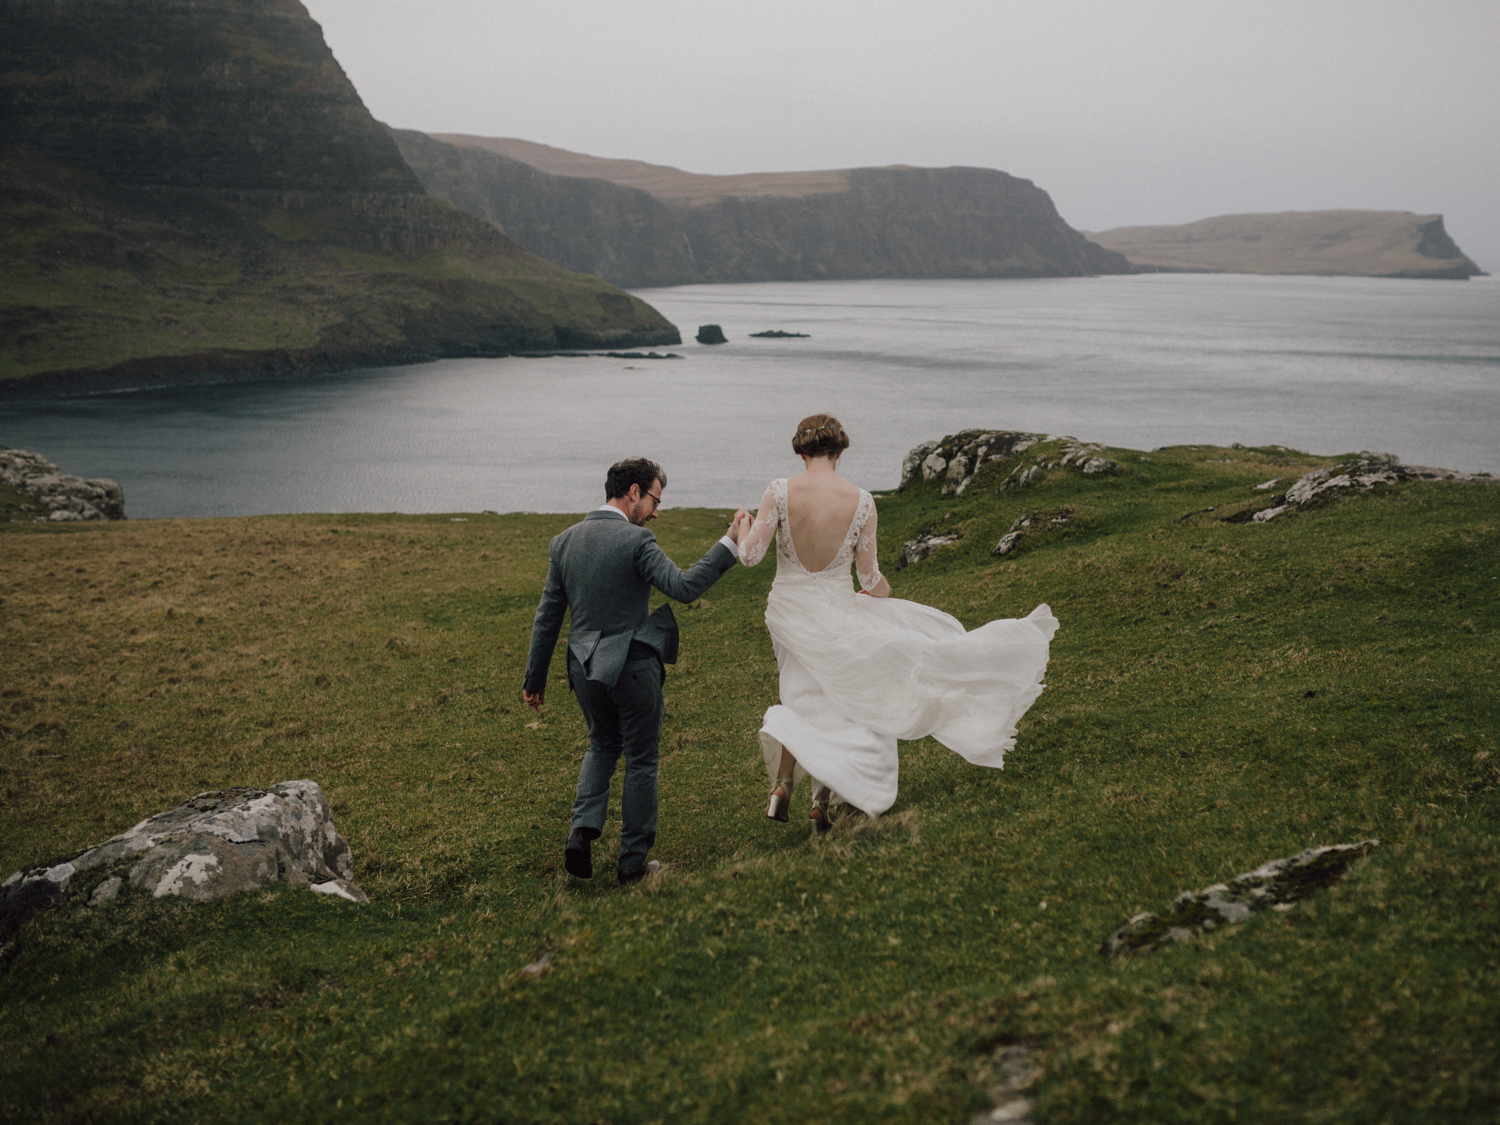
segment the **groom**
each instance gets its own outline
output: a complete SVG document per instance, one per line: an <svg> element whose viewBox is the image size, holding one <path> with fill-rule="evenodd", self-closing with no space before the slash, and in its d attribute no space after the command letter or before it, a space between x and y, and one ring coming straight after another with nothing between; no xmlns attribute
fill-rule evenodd
<svg viewBox="0 0 1500 1125"><path fill-rule="evenodd" d="M567 646L567 676L588 725L590 742L581 767L565 854L565 868L580 879L592 877L591 844L604 826L612 776L619 758L625 757L621 839L617 870L620 884L632 883L660 864L645 859L656 835L658 747L663 705L664 663L676 663L678 627L668 604L647 616L652 587L685 604L698 598L737 562L737 542L747 524L738 512L729 533L685 573L667 557L645 525L655 518L667 477L658 464L642 457L618 462L607 471L605 504L551 540L548 574L535 616L522 696L538 713L543 703L548 670L566 610L572 614Z"/></svg>

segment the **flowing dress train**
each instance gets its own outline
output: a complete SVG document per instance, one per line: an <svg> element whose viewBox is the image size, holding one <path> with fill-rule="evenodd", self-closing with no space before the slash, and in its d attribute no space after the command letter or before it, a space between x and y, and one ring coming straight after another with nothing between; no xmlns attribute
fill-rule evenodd
<svg viewBox="0 0 1500 1125"><path fill-rule="evenodd" d="M767 602L766 619L780 671L780 703L768 709L758 738L773 785L783 746L797 759L796 778L810 775L844 801L875 817L895 802L898 782L897 740L932 736L974 764L998 768L1014 744L1017 723L1042 691L1050 641L1059 624L1045 603L1023 618L994 620L969 632L950 614L912 601L857 595L849 569L853 562L864 590L878 585L875 502L864 489L841 548L825 569L811 573L797 558L787 514L787 481L772 481L739 554L744 565L757 566L775 537L778 569Z"/></svg>

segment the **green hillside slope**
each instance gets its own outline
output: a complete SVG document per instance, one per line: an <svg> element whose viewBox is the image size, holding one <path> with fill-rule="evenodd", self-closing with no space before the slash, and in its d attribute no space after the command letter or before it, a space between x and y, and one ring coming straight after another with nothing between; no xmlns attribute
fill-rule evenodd
<svg viewBox="0 0 1500 1125"><path fill-rule="evenodd" d="M239 372L293 371L542 347L672 343L680 337L653 309L594 278L568 273L517 247L490 225L426 195L381 125L373 121L322 40L321 32L297 0L164 0L160 3L17 0L0 11L0 321L0 386L93 387Z"/></svg>
<svg viewBox="0 0 1500 1125"><path fill-rule="evenodd" d="M1494 901L1500 870L1500 769L1497 765L1500 487L1419 481L1343 495L1258 525L1243 518L1273 501L1258 485L1331 463L1281 448L1103 450L1116 469L1087 476L1044 441L1019 462L984 462L960 495L942 496L943 477L879 499L882 562L897 594L944 608L971 626L1048 602L1061 620L1044 691L1000 772L978 768L930 741L903 744L899 801L880 821L849 813L818 840L805 833L806 792L797 793L791 826L768 822L756 729L778 688L762 617L773 564L731 573L680 617L683 659L668 672L658 876L633 889L564 875L561 852L585 729L560 679L539 718L520 705L519 687L549 539L574 516L313 516L1 527L8 654L0 680L0 873L71 854L201 790L311 777L328 789L369 907L283 887L199 907L141 896L82 913L39 916L0 957L0 1116L16 1120L679 1122L970 1122L1009 1072L1038 1122L1485 1121L1500 1097L1500 961ZM1271 910L1151 956L1109 961L1096 948L1125 918L1310 846L1374 838L1382 844L1345 879L1286 912ZM689 563L720 535L729 511L667 510L654 525L667 552ZM898 570L902 542L935 530L956 541ZM996 542L1026 516L1033 524L1014 552L992 557ZM599 849L612 856L619 825L613 814ZM999 487L1039 462L1029 487Z"/></svg>

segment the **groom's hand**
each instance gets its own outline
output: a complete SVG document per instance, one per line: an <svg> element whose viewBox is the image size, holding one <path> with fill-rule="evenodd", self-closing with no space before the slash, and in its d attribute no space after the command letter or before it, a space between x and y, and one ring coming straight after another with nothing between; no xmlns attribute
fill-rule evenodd
<svg viewBox="0 0 1500 1125"><path fill-rule="evenodd" d="M741 541L751 522L751 518L747 510L742 507L736 511L727 534L729 538L737 544Z"/></svg>
<svg viewBox="0 0 1500 1125"><path fill-rule="evenodd" d="M534 693L523 689L523 698L526 704L539 714L544 698L544 691Z"/></svg>

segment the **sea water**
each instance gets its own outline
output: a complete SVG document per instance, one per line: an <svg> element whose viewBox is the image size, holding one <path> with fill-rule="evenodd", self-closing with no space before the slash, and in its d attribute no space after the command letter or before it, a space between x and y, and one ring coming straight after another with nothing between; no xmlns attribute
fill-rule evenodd
<svg viewBox="0 0 1500 1125"><path fill-rule="evenodd" d="M349 511L580 511L601 502L605 467L628 455L657 459L669 474L665 506L755 506L769 480L801 469L788 444L798 419L817 410L838 414L854 440L840 471L871 490L894 487L906 450L925 440L973 427L1036 431L1140 449L1185 443L1280 444L1324 455L1366 449L1397 454L1409 462L1500 473L1500 280L1436 281L1166 274L1082 279L799 282L678 287L639 292L683 331L682 359L524 358L451 360L407 367L0 404L0 444L41 452L67 472L120 480L132 518ZM720 323L730 343L707 347L691 341L699 324ZM750 333L774 329L808 334L804 339L751 339Z"/></svg>

